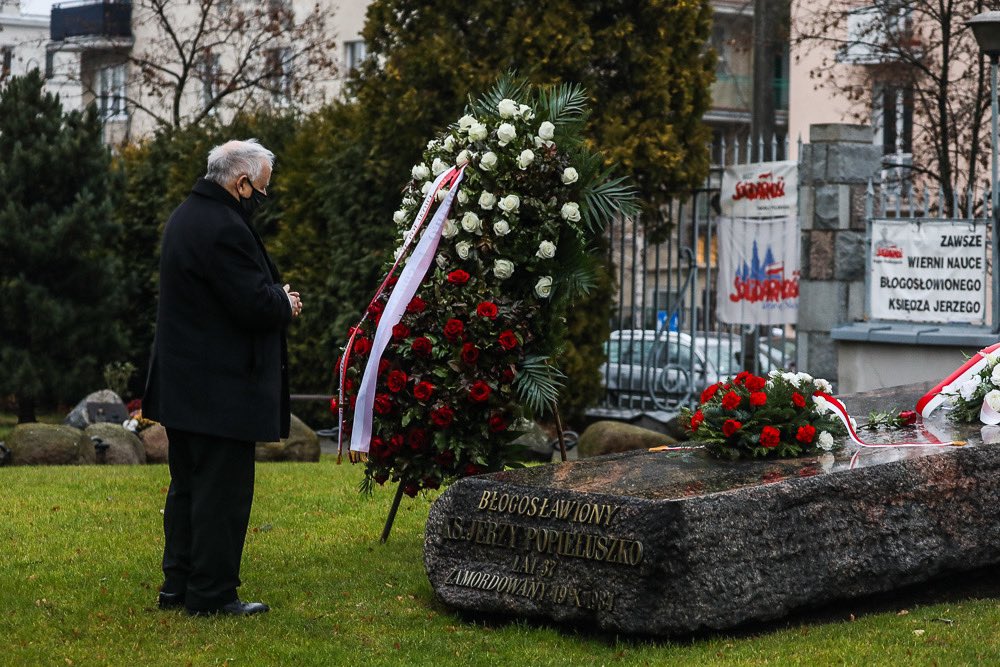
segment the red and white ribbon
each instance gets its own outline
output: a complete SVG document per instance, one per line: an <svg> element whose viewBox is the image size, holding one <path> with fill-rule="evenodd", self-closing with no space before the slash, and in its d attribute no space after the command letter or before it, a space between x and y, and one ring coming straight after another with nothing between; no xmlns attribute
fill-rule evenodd
<svg viewBox="0 0 1000 667"><path fill-rule="evenodd" d="M955 394L963 384L971 379L990 363L989 355L1000 350L1000 343L996 343L981 350L971 357L960 367L921 398L916 405L916 409L923 417L927 417L937 408L948 399L949 395Z"/></svg>
<svg viewBox="0 0 1000 667"><path fill-rule="evenodd" d="M455 167L439 176L428 192L400 253L372 301L373 305L384 291L396 269L404 261L440 189L446 186L450 189L424 231L401 273L381 314L356 400L350 448L351 452L367 453L370 445L374 402L380 361L392 337L392 328L398 323L427 273L436 252L443 228L465 170ZM341 383L339 392L340 434L338 444L338 460L343 446L343 398L347 361L357 330L356 326L341 362ZM368 317L369 307L359 325Z"/></svg>

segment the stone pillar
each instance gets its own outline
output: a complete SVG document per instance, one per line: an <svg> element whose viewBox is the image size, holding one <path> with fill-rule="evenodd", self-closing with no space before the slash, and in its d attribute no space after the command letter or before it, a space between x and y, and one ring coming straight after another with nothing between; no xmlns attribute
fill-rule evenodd
<svg viewBox="0 0 1000 667"><path fill-rule="evenodd" d="M797 342L797 369L837 383L838 367L837 348L829 333L838 324L863 319L865 295L865 192L869 178L878 179L882 155L881 147L873 144L873 128L863 125L839 124L810 125L809 143L801 145L800 158L801 273Z"/></svg>

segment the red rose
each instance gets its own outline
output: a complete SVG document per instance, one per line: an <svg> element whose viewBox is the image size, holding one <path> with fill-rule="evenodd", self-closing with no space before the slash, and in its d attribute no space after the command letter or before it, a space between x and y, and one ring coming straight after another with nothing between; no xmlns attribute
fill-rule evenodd
<svg viewBox="0 0 1000 667"><path fill-rule="evenodd" d="M440 484L439 480L435 478L431 477L425 477L422 481L422 483L425 488L435 490L439 488Z"/></svg>
<svg viewBox="0 0 1000 667"><path fill-rule="evenodd" d="M916 423L917 417L917 412L906 410L908 411L901 411L898 416L899 419L902 425L911 425Z"/></svg>
<svg viewBox="0 0 1000 667"><path fill-rule="evenodd" d="M492 319L496 319L498 312L498 308L493 302L485 301L478 304L477 309L477 314L481 317Z"/></svg>
<svg viewBox="0 0 1000 667"><path fill-rule="evenodd" d="M760 444L766 448L772 448L777 446L780 441L780 431L776 428L772 426L764 426L760 436Z"/></svg>
<svg viewBox="0 0 1000 667"><path fill-rule="evenodd" d="M375 301L368 306L367 312L371 315L377 315L383 312L384 308L384 304L380 301Z"/></svg>
<svg viewBox="0 0 1000 667"><path fill-rule="evenodd" d="M465 343L462 348L461 353L461 358L463 362L470 365L474 365L478 359L479 355L479 349L472 343Z"/></svg>
<svg viewBox="0 0 1000 667"><path fill-rule="evenodd" d="M401 323L395 324L392 329L392 337L398 340L403 339L409 336L410 330L407 326Z"/></svg>
<svg viewBox="0 0 1000 667"><path fill-rule="evenodd" d="M701 410L699 410L694 413L690 419L689 428L690 431L695 432L700 426L704 421L705 416Z"/></svg>
<svg viewBox="0 0 1000 667"><path fill-rule="evenodd" d="M355 354L362 355L368 354L372 347L371 342L365 337L361 336L356 338L353 345L353 351Z"/></svg>
<svg viewBox="0 0 1000 667"><path fill-rule="evenodd" d="M705 403L715 396L720 387L720 383L716 383L706 388L701 394L700 399L700 403Z"/></svg>
<svg viewBox="0 0 1000 667"><path fill-rule="evenodd" d="M421 336L422 337L415 338L411 345L413 352L425 357L430 356L433 348L433 344L428 338Z"/></svg>
<svg viewBox="0 0 1000 667"><path fill-rule="evenodd" d="M406 308L406 312L411 313L419 313L423 312L426 308L426 302L419 297L420 296L415 296L409 303Z"/></svg>
<svg viewBox="0 0 1000 667"><path fill-rule="evenodd" d="M449 273L447 278L450 283L458 285L463 285L467 283L471 276L464 270L459 269Z"/></svg>
<svg viewBox="0 0 1000 667"><path fill-rule="evenodd" d="M509 384L514 381L515 377L515 373L512 369L508 367L503 370L501 374L501 381L506 384Z"/></svg>
<svg viewBox="0 0 1000 667"><path fill-rule="evenodd" d="M738 421L730 419L727 419L723 424L722 428L722 432L725 437L730 437L742 428L742 423Z"/></svg>
<svg viewBox="0 0 1000 667"><path fill-rule="evenodd" d="M518 343L518 339L512 330L504 330L498 337L498 341L502 348L508 351L514 349Z"/></svg>
<svg viewBox="0 0 1000 667"><path fill-rule="evenodd" d="M428 439L426 430L422 428L414 428L409 433L407 439L407 443L411 450L415 451L419 451L426 446Z"/></svg>
<svg viewBox="0 0 1000 667"><path fill-rule="evenodd" d="M426 401L431 397L434 391L434 385L426 381L421 381L414 387L413 392L415 398L421 401Z"/></svg>
<svg viewBox="0 0 1000 667"><path fill-rule="evenodd" d="M727 410L732 410L736 408L740 405L742 398L735 392L731 390L722 398L722 406Z"/></svg>
<svg viewBox="0 0 1000 667"><path fill-rule="evenodd" d="M338 412L338 397L335 396L330 399L330 408L331 412Z"/></svg>
<svg viewBox="0 0 1000 667"><path fill-rule="evenodd" d="M393 453L397 453L401 450L404 443L404 437L400 434L395 434L390 437L388 448Z"/></svg>
<svg viewBox="0 0 1000 667"><path fill-rule="evenodd" d="M387 287L392 287L396 285L400 277L393 275L387 278L385 283Z"/></svg>
<svg viewBox="0 0 1000 667"><path fill-rule="evenodd" d="M374 412L381 415L389 414L392 410L392 399L386 394L377 394L374 400Z"/></svg>
<svg viewBox="0 0 1000 667"><path fill-rule="evenodd" d="M482 403L488 400L492 390L488 384L480 380L474 383L470 389L468 395L471 402Z"/></svg>
<svg viewBox="0 0 1000 667"><path fill-rule="evenodd" d="M412 498L416 496L419 491L419 485L415 483L411 482L403 485L403 492L408 496Z"/></svg>
<svg viewBox="0 0 1000 667"><path fill-rule="evenodd" d="M795 407L800 408L804 408L806 404L805 398L799 392L794 392L792 396L792 402Z"/></svg>
<svg viewBox="0 0 1000 667"><path fill-rule="evenodd" d="M349 393L353 391L355 387L355 381L351 378L346 378L344 384L344 390L345 394Z"/></svg>
<svg viewBox="0 0 1000 667"><path fill-rule="evenodd" d="M746 379L745 384L748 389L753 392L762 390L765 386L766 382L765 378L757 376L751 375Z"/></svg>
<svg viewBox="0 0 1000 667"><path fill-rule="evenodd" d="M383 440L378 437L373 437L370 444L370 454L376 461L385 462L389 460L392 455L392 453L386 446Z"/></svg>
<svg viewBox="0 0 1000 667"><path fill-rule="evenodd" d="M765 405L767 402L767 394L763 392L755 391L750 394L750 404L755 407L759 407Z"/></svg>
<svg viewBox="0 0 1000 667"><path fill-rule="evenodd" d="M378 472L373 476L374 481L380 485L383 485L387 481L389 477L388 473L384 472Z"/></svg>
<svg viewBox="0 0 1000 667"><path fill-rule="evenodd" d="M447 428L451 423L454 416L454 410L448 406L442 406L433 410L430 414L431 421L437 428Z"/></svg>
<svg viewBox="0 0 1000 667"><path fill-rule="evenodd" d="M444 334L447 339L452 342L456 342L462 335L464 331L464 325L462 321L454 318L448 320L444 326L443 331Z"/></svg>
<svg viewBox="0 0 1000 667"><path fill-rule="evenodd" d="M455 454L450 450L445 450L434 457L435 462L445 468L452 466L455 460Z"/></svg>
<svg viewBox="0 0 1000 667"><path fill-rule="evenodd" d="M387 385L390 391L396 393L402 390L405 386L407 382L407 376L405 372L397 369L390 372L387 379Z"/></svg>
<svg viewBox="0 0 1000 667"><path fill-rule="evenodd" d="M508 424L501 414L492 414L488 421L489 428L491 432L501 432L507 429Z"/></svg>
<svg viewBox="0 0 1000 667"><path fill-rule="evenodd" d="M483 467L472 463L468 463L464 468L463 471L464 476L469 476L478 474L483 471L485 471Z"/></svg>
<svg viewBox="0 0 1000 667"><path fill-rule="evenodd" d="M390 366L390 362L386 359L380 359L378 367L378 375L381 376Z"/></svg>
<svg viewBox="0 0 1000 667"><path fill-rule="evenodd" d="M796 440L806 444L810 443L814 439L816 430L812 425L805 425L798 428L796 435Z"/></svg>

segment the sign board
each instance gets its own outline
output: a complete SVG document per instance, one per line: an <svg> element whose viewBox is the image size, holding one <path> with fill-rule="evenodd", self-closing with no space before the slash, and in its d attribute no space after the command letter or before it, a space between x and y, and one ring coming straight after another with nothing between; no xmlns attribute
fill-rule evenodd
<svg viewBox="0 0 1000 667"><path fill-rule="evenodd" d="M768 220L734 219L720 218L718 225L719 255L717 290L717 316L720 321L733 324L778 325L797 322L800 270L800 237L797 217L790 217Z"/></svg>
<svg viewBox="0 0 1000 667"><path fill-rule="evenodd" d="M871 222L871 238L869 282L870 319L918 322L984 324L987 309L986 292L988 282L986 250L989 226L973 221L876 219Z"/></svg>
<svg viewBox="0 0 1000 667"><path fill-rule="evenodd" d="M720 198L721 215L725 217L749 217L754 218L788 216L798 215L798 161L779 161L730 166L725 169L722 180Z"/></svg>
<svg viewBox="0 0 1000 667"><path fill-rule="evenodd" d="M86 407L89 423L115 423L120 424L127 420L129 417L126 407L119 403L111 403L87 402Z"/></svg>

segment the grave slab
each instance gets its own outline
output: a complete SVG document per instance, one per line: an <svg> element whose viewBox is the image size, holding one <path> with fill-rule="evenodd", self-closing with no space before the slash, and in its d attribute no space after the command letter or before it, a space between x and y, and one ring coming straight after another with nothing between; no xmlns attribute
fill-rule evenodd
<svg viewBox="0 0 1000 667"><path fill-rule="evenodd" d="M944 574L1000 563L1000 428L950 424L941 409L928 421L896 431L864 434L868 441L886 443L919 440L929 447L857 449L851 444L832 454L792 460L723 462L711 458L702 450L675 452L634 452L468 478L453 485L432 505L425 534L425 566L434 590L446 605L469 612L551 620L617 633L670 636L780 618L794 611L842 599L890 591ZM910 408L928 386L923 384L843 397L848 410L862 422L871 409ZM964 447L930 446L930 442L966 440Z"/></svg>

